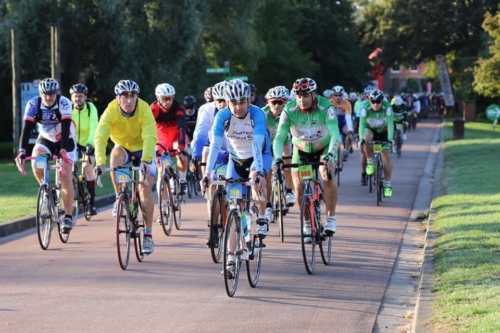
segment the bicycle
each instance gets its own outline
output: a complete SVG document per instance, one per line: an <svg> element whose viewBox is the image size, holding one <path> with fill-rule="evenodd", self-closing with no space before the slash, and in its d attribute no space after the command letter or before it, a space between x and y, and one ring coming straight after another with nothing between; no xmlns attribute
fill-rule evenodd
<svg viewBox="0 0 500 333"><path fill-rule="evenodd" d="M188 168L186 176L187 186L187 193L189 198L192 198L192 196L198 196L198 189L200 178L201 180L198 170L194 173L189 170L189 168ZM188 153L188 164L189 166L190 162L192 156Z"/></svg>
<svg viewBox="0 0 500 333"><path fill-rule="evenodd" d="M399 158L401 157L401 153L403 142L402 138L403 124L401 123L395 123L395 141L397 157Z"/></svg>
<svg viewBox="0 0 500 333"><path fill-rule="evenodd" d="M145 253L143 251L144 232L146 216L139 191L139 181L137 171L140 171L144 177L144 186L150 186L147 178L146 171L137 166L129 167L121 167L106 168L105 171L109 171L116 172L116 181L119 185L120 189L118 200L116 219L116 240L118 261L122 270L126 270L129 262L130 254L131 239L133 239L136 256L138 262L143 262ZM97 185L102 188L100 168L96 180ZM139 221L139 209L142 213L143 220ZM132 158L133 164L135 164L135 158ZM129 189L128 183L131 183L131 189ZM129 175L132 171L132 177Z"/></svg>
<svg viewBox="0 0 500 333"><path fill-rule="evenodd" d="M188 154L172 149L167 150L161 144L157 143L157 146L163 147L163 152L159 155L162 167L160 188L158 192L158 202L160 211L160 215L157 222L161 223L164 232L168 237L171 233L172 227L175 224L177 230L180 230L181 226L181 205L185 202L180 191L180 181L175 169L175 164L170 154ZM161 198L165 195L165 199Z"/></svg>
<svg viewBox="0 0 500 333"><path fill-rule="evenodd" d="M303 258L306 270L308 274L313 274L315 263L315 247L318 245L324 265L329 265L331 258L332 237L325 234L323 230L324 228L321 222L321 202L324 201L323 195L324 191L320 181L318 179L318 166L326 164L323 162L310 162L305 158L301 158L301 163L287 164L283 165L283 168L291 167L294 168L299 168L299 178L304 181L300 210L301 232L301 243ZM308 217L311 223L311 234L304 234L305 222ZM328 179L333 179L328 169ZM324 242L326 242L326 248L324 248ZM342 159L337 156L340 161Z"/></svg>
<svg viewBox="0 0 500 333"><path fill-rule="evenodd" d="M84 216L87 221L90 221L92 216L91 211L90 198L90 194L87 188L87 182L83 168L81 174L79 174L78 169L77 163L75 163L73 169L73 178L74 196L74 200L79 203L77 207L82 209ZM82 158L77 161L83 163L90 157L84 152L82 152ZM76 213L78 215L78 208Z"/></svg>
<svg viewBox="0 0 500 333"><path fill-rule="evenodd" d="M210 229L209 234L210 240L208 243L211 253L212 259L214 263L219 263L223 247L224 235L226 220L228 215L227 192L224 185L218 185L211 199L211 206L209 226ZM219 180L224 180L226 172L227 166L226 164L219 164L214 167L216 175Z"/></svg>
<svg viewBox="0 0 500 333"><path fill-rule="evenodd" d="M272 186L271 203L274 217L274 221L278 221L279 227L279 235L281 242L284 242L284 230L283 217L286 215L287 209L285 202L285 190L283 184L284 183L283 174L280 168L278 168L277 172L272 178Z"/></svg>
<svg viewBox="0 0 500 333"><path fill-rule="evenodd" d="M241 263L244 259L246 262L248 282L252 288L256 287L260 276L261 268L262 250L265 246L261 238L257 235L256 218L258 214L258 210L254 202L250 208L251 196L251 188L255 183L247 179L228 179L214 182L211 184L227 186L227 190L229 203L229 211L227 217L224 238L224 252L223 269L222 273L224 278L226 292L229 297L233 297L237 288ZM229 256L234 256L234 271L228 271ZM243 224L243 218L247 219L242 213L248 214L249 218L246 228ZM240 201L245 204L244 213L240 209ZM243 186L247 187L246 195L243 199Z"/></svg>
<svg viewBox="0 0 500 333"><path fill-rule="evenodd" d="M372 191L372 183L376 186L377 201L377 206L379 206L383 196L384 190L384 169L382 155L382 150L383 146L390 143L387 141L374 140L366 144L373 146L373 151L374 171L373 175L369 175L369 184L370 194Z"/></svg>
<svg viewBox="0 0 500 333"><path fill-rule="evenodd" d="M41 154L36 157L26 157L26 161L34 160L35 169L44 169L43 180L38 190L37 199L36 224L39 243L43 250L47 250L49 246L51 238L52 227L57 224L60 239L62 243L67 243L69 239L69 233L63 233L61 225L65 216L65 212L64 208L60 207L61 201L61 186L59 176L59 172L65 174L65 170L62 166L62 159L48 154ZM51 188L50 181L50 170L55 168L56 172L54 185ZM73 204L73 226L77 218L77 206L75 214L75 204ZM55 165L49 165L49 158L56 161ZM19 170L24 175L26 175L23 164Z"/></svg>
<svg viewBox="0 0 500 333"><path fill-rule="evenodd" d="M335 173L337 180L337 185L340 186L340 172L344 171L343 170L343 163L344 165L343 156L343 152L341 147L339 144L339 147L337 149L337 159L336 164Z"/></svg>

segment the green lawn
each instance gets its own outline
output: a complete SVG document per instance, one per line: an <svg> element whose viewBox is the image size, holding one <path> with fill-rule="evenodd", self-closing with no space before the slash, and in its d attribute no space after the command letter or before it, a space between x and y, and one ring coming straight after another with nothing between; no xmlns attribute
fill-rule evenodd
<svg viewBox="0 0 500 333"><path fill-rule="evenodd" d="M436 212L435 230L438 234L434 255L435 263L436 284L434 289L437 299L434 305L433 332L500 332L500 133L493 133L492 123L466 123L464 140L450 141L452 137L452 123L447 121L444 168L442 179L445 193L434 201Z"/></svg>
<svg viewBox="0 0 500 333"><path fill-rule="evenodd" d="M0 223L5 223L15 218L24 216L35 215L36 203L36 199L38 188L37 183L32 173L29 163L26 164L27 176L21 175L14 164L13 160L0 160L0 174L2 177L2 191L0 191ZM96 187L96 196L102 196L113 192L109 175L103 176L103 188ZM51 177L53 181L54 174L52 171Z"/></svg>

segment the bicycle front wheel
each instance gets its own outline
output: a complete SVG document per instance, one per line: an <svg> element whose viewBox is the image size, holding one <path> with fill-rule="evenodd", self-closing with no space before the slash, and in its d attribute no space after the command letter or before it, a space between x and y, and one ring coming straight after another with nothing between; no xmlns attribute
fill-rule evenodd
<svg viewBox="0 0 500 333"><path fill-rule="evenodd" d="M78 178L73 175L72 180L73 187L74 191L74 197L72 207L72 220L73 226L75 226L78 218L80 202L79 204L79 193L78 182Z"/></svg>
<svg viewBox="0 0 500 333"><path fill-rule="evenodd" d="M273 209L275 213L274 220L279 222L279 234L281 242L284 242L284 230L283 217L284 207L283 188L283 184L279 183L279 181L275 184L274 189L274 194L273 196L274 200Z"/></svg>
<svg viewBox="0 0 500 333"><path fill-rule="evenodd" d="M239 271L241 266L242 237L241 230L239 223L240 218L236 210L232 210L229 214L226 225L224 240L224 249L223 272L226 292L229 297L233 297L237 288L239 275ZM232 271L228 270L229 262L233 262Z"/></svg>
<svg viewBox="0 0 500 333"><path fill-rule="evenodd" d="M168 236L171 234L173 223L174 216L172 208L171 190L170 190L168 178L164 177L161 182L160 189L159 201L161 222L164 233ZM163 193L165 193L164 199L162 200Z"/></svg>
<svg viewBox="0 0 500 333"><path fill-rule="evenodd" d="M321 235L322 239L322 241L319 245L321 255L324 265L329 265L329 264L331 260L331 249L333 236L327 236Z"/></svg>
<svg viewBox="0 0 500 333"><path fill-rule="evenodd" d="M134 245L136 257L139 262L143 261L145 255L143 251L144 232L146 216L142 202L137 194L139 204L138 205L138 209L141 213L140 215L138 211L136 215L137 217L135 223L133 232L134 238ZM141 214L142 217L142 221L138 220Z"/></svg>
<svg viewBox="0 0 500 333"><path fill-rule="evenodd" d="M381 164L380 157L378 157L375 164L376 185L377 199L377 206L379 206L381 201L382 201L383 190L382 173L382 168Z"/></svg>
<svg viewBox="0 0 500 333"><path fill-rule="evenodd" d="M174 212L173 210L174 216L174 221L176 229L179 230L181 229L181 215L182 197L179 196L180 186L179 181L177 180L173 183L175 183L175 189L174 193L177 193L174 197Z"/></svg>
<svg viewBox="0 0 500 333"><path fill-rule="evenodd" d="M314 218L314 213L310 201L310 197L303 197L301 201L300 215L301 227L301 242L303 258L306 270L308 274L312 274L314 270L315 260L315 247L316 243L311 234L305 234L305 223L306 219L312 223ZM307 229L311 230L311 226Z"/></svg>
<svg viewBox="0 0 500 333"><path fill-rule="evenodd" d="M219 189L218 188L214 194L211 207L210 234L210 241L209 246L211 251L211 255L214 263L219 263L223 247L224 235L224 206L223 202L224 198Z"/></svg>
<svg viewBox="0 0 500 333"><path fill-rule="evenodd" d="M262 246L262 242L258 236L254 235L253 241L250 247L246 249L250 252L249 260L246 260L247 272L248 280L251 287L254 288L256 287L259 280L261 270Z"/></svg>
<svg viewBox="0 0 500 333"><path fill-rule="evenodd" d="M119 197L116 220L116 233L117 251L119 264L122 270L126 269L128 265L130 254L130 240L131 236L130 213L130 208L128 203L128 199L126 195L122 193Z"/></svg>
<svg viewBox="0 0 500 333"><path fill-rule="evenodd" d="M52 217L52 213L51 202L49 193L47 185L41 185L38 191L37 200L36 224L39 243L43 250L47 250L50 242L51 233L52 227L51 223Z"/></svg>

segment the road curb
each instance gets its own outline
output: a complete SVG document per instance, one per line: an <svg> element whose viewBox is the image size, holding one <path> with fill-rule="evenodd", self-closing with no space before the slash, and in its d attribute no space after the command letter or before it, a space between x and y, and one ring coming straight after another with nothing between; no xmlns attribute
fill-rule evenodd
<svg viewBox="0 0 500 333"><path fill-rule="evenodd" d="M32 228L36 227L36 217L33 215L18 218L13 220L9 222L0 224L0 238L6 237ZM102 196L95 199L95 204L97 208L101 208L109 205L113 203L115 199L115 194L111 194L106 196Z"/></svg>

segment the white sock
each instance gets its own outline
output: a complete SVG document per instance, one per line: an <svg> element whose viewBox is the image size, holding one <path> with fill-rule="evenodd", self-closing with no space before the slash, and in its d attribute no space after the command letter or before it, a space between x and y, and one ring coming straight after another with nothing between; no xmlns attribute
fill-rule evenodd
<svg viewBox="0 0 500 333"><path fill-rule="evenodd" d="M186 173L188 172L184 171L179 171L180 180L182 181L186 181Z"/></svg>

